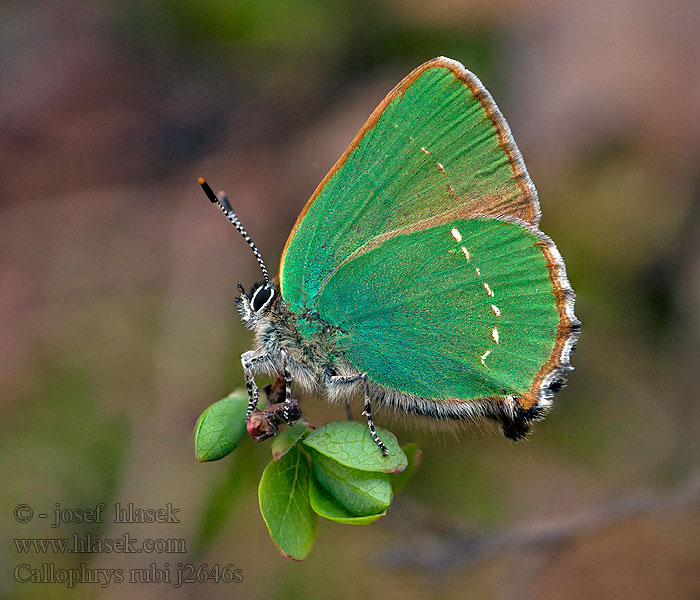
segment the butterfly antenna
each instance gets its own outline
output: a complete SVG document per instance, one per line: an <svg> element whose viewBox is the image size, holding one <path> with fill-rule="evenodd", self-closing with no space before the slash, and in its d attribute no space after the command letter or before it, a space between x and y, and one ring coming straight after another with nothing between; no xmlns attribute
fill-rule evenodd
<svg viewBox="0 0 700 600"><path fill-rule="evenodd" d="M258 249L237 217L232 209L225 192L220 192L220 198L215 194L204 178L200 177L198 181L207 197L213 204L216 204L228 219L241 234L252 250L260 266L266 285L270 281L268 272L261 255Z"/></svg>

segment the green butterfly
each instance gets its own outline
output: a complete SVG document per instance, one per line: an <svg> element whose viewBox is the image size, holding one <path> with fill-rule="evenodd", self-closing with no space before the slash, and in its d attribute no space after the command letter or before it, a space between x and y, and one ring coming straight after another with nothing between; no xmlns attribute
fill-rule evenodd
<svg viewBox="0 0 700 600"><path fill-rule="evenodd" d="M254 250L265 280L237 298L242 321L255 332L254 349L241 355L249 397L248 418L253 414L259 398L254 373L286 376L285 420L292 420L291 381L309 392L319 392L333 402L364 396L364 412L374 439L383 454L387 449L377 435L371 418L373 404L389 407L401 413L429 416L436 419L496 420L510 439L520 439L551 405L551 396L561 388L581 326L573 311L574 297L561 256L553 242L538 229L540 211L537 194L509 128L491 96L476 77L456 61L439 56L415 69L389 93L318 187L299 216L283 251L278 281L271 281L262 258L224 196L220 199L200 180L211 202L216 202Z"/></svg>

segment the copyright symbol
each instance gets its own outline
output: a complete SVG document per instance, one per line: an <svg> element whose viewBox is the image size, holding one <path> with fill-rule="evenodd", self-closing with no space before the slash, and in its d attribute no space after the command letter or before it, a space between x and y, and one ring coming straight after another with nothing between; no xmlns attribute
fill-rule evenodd
<svg viewBox="0 0 700 600"><path fill-rule="evenodd" d="M29 505L25 504L20 504L15 507L14 514L15 520L21 523L25 523L31 521L33 517L33 509Z"/></svg>

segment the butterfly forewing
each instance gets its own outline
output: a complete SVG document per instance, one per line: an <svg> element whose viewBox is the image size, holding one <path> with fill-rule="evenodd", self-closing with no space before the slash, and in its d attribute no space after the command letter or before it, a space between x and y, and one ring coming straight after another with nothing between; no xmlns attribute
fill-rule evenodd
<svg viewBox="0 0 700 600"><path fill-rule="evenodd" d="M293 311L312 307L321 284L340 263L374 237L458 209L479 210L482 214L511 215L536 225L540 214L536 194L508 127L490 96L475 76L453 60L438 58L421 66L402 81L379 106L348 149L318 188L300 216L285 249L280 270L282 296Z"/></svg>

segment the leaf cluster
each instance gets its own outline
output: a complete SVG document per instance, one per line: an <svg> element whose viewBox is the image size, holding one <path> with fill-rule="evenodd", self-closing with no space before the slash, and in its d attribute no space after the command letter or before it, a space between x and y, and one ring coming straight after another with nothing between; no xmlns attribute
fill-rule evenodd
<svg viewBox="0 0 700 600"><path fill-rule="evenodd" d="M319 516L342 524L359 525L370 524L385 515L396 493L406 484L419 464L421 451L412 443L401 447L393 434L385 429L376 429L389 451L387 456L383 456L374 442L366 425L350 420L330 423L316 429L303 419L283 429L271 442L272 459L263 472L258 489L260 509L272 539L285 557L301 560L308 556L315 539ZM247 393L238 390L226 398L210 406L200 417L195 428L195 456L198 461L209 461L221 459L234 450L245 432L245 414L247 406Z"/></svg>

